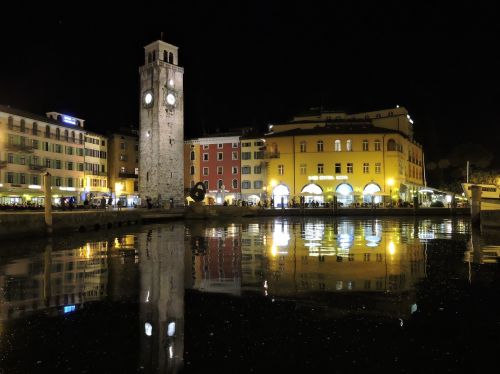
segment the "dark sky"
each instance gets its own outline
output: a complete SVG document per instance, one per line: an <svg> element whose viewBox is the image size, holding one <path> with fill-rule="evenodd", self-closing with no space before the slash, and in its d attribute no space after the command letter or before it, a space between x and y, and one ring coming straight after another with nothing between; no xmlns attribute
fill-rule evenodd
<svg viewBox="0 0 500 374"><path fill-rule="evenodd" d="M2 9L0 40L0 103L41 114L53 110L68 113L86 119L88 129L102 132L122 126L137 125L139 104L138 67L143 64L143 46L160 37L160 32L164 31L164 40L180 47L180 65L185 68L185 132L187 137L201 135L201 128L210 131L250 125L262 127L269 123L286 119L310 107L320 106L349 111L363 111L393 107L398 104L407 108L415 121L416 137L424 146L430 158L441 158L455 143L470 142L484 144L500 161L497 144L500 138L497 108L500 86L498 52L498 12L495 5L456 1L450 6L420 2L404 6L402 1L388 2L372 1L365 3L351 0L343 2L270 2L251 1L244 5L239 2L164 2L149 8L119 6L115 11L95 4L70 8Z"/></svg>

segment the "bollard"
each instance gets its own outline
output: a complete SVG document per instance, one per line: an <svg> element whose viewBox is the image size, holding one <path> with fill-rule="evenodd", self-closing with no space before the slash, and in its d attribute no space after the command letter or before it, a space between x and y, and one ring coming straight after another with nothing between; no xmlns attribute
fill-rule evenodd
<svg viewBox="0 0 500 374"><path fill-rule="evenodd" d="M44 196L45 202L45 208L44 210L45 214L46 234L51 235L53 231L52 203L51 184L51 174L47 172L44 175L44 184L45 192Z"/></svg>
<svg viewBox="0 0 500 374"><path fill-rule="evenodd" d="M477 225L480 223L481 200L482 191L481 190L481 186L478 186L474 185L472 186L471 187L471 220L472 224Z"/></svg>

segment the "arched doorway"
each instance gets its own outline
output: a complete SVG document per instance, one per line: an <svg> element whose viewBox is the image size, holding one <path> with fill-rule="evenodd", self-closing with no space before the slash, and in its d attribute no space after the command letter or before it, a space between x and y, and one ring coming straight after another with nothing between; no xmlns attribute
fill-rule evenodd
<svg viewBox="0 0 500 374"><path fill-rule="evenodd" d="M319 185L311 183L307 185L302 189L301 193L304 197L304 201L305 203L309 203L316 202L322 204L323 202L323 191L321 187Z"/></svg>
<svg viewBox="0 0 500 374"><path fill-rule="evenodd" d="M272 197L274 201L274 207L286 207L288 203L288 197L290 194L289 189L286 185L282 184L279 184L273 188L272 195Z"/></svg>
<svg viewBox="0 0 500 374"><path fill-rule="evenodd" d="M366 203L370 204L372 203L372 199L373 197L373 202L377 204L381 202L381 196L377 195L373 195L381 191L381 189L379 185L375 183L370 183L365 186L365 187L363 191L363 202Z"/></svg>
<svg viewBox="0 0 500 374"><path fill-rule="evenodd" d="M249 195L247 199L249 203L251 203L253 205L257 205L260 200L260 197L257 195Z"/></svg>
<svg viewBox="0 0 500 374"><path fill-rule="evenodd" d="M353 195L353 188L350 184L344 183L342 183L337 186L336 190L337 198L337 202L342 204L342 206L346 207L353 203L354 200Z"/></svg>

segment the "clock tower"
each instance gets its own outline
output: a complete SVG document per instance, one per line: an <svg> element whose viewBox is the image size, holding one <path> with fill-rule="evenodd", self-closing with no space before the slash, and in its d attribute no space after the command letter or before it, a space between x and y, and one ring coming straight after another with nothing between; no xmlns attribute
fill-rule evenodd
<svg viewBox="0 0 500 374"><path fill-rule="evenodd" d="M143 205L149 197L154 205L157 202L167 208L173 200L174 205L184 204L183 179L184 163L183 156L184 128L183 103L183 68L178 65L178 47L159 40L145 46L145 64L139 68L140 80L140 123L139 146L139 192Z"/></svg>

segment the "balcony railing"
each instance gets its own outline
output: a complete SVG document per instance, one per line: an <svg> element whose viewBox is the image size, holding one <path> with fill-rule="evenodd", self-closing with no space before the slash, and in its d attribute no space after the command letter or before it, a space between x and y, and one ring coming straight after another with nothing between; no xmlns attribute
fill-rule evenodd
<svg viewBox="0 0 500 374"><path fill-rule="evenodd" d="M45 172L47 168L46 167L46 166L34 164L30 164L29 167L29 169L34 171Z"/></svg>
<svg viewBox="0 0 500 374"><path fill-rule="evenodd" d="M78 138L74 138L70 135L66 136L63 134L51 133L50 131L49 133L42 129L42 130L39 129L35 130L31 128L25 127L24 129L17 125L8 126L8 130L10 130L26 134L29 134L37 136L42 136L49 139L53 139L61 141L64 141L76 144L84 144L83 137L81 140Z"/></svg>
<svg viewBox="0 0 500 374"><path fill-rule="evenodd" d="M7 143L6 145L6 149L10 151L17 152L28 153L32 153L34 149L34 147L29 145L23 144L13 144Z"/></svg>
<svg viewBox="0 0 500 374"><path fill-rule="evenodd" d="M120 178L138 178L138 175L134 173L124 173L120 172L119 175Z"/></svg>
<svg viewBox="0 0 500 374"><path fill-rule="evenodd" d="M280 152L266 152L264 155L265 158L269 159L276 158L280 158Z"/></svg>

